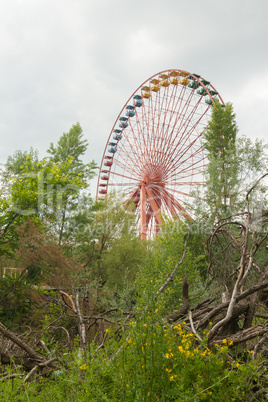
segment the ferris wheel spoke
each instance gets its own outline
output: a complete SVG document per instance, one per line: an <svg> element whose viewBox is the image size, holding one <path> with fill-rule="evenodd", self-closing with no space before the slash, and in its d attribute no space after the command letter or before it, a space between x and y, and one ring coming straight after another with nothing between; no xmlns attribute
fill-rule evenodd
<svg viewBox="0 0 268 402"><path fill-rule="evenodd" d="M128 138L124 138L125 141L120 143L120 144L117 150L118 151L120 155L120 159L123 159L124 162L128 164L137 165L139 166L140 162L138 155L135 149L131 145L128 150L128 148L126 142L129 144L129 140Z"/></svg>
<svg viewBox="0 0 268 402"><path fill-rule="evenodd" d="M172 132L169 132L167 128L165 127L169 127L171 121L173 117L173 113L169 113L169 110L173 111L174 110L172 107L170 108L170 102L168 106L167 104L166 107L162 106L163 110L163 117L159 112L158 119L158 136L160 140L161 138L161 145L163 150L166 150L169 146L172 136ZM168 113L169 115L169 121L166 126L165 124L166 121ZM182 87L181 92L185 91L185 87ZM175 100L175 96L174 95L173 104L174 105ZM178 107L177 114L178 112L178 116L180 112ZM162 116L162 121L160 125L160 119ZM174 85L173 91L175 91L175 87ZM178 98L176 106L179 100ZM163 103L164 101L164 96L163 98ZM171 99L170 97L170 101L171 103Z"/></svg>
<svg viewBox="0 0 268 402"><path fill-rule="evenodd" d="M140 173L139 169L136 169L134 173L133 170L130 165L135 166L133 161L125 156L124 154L122 155L121 153L120 158L114 160L114 172L117 167L122 172L127 172L138 180L140 177Z"/></svg>
<svg viewBox="0 0 268 402"><path fill-rule="evenodd" d="M167 118L168 114L168 110L170 110L170 104L173 100L174 103L174 99L171 95L169 98L168 94L170 90L170 86L166 87L164 87L164 92L160 109L161 111L162 109L163 113L158 113L157 130L157 136L159 141L161 141L161 146L165 145L163 140L164 138L164 132L165 122ZM175 87L173 87L173 94L174 96L174 91Z"/></svg>
<svg viewBox="0 0 268 402"><path fill-rule="evenodd" d="M137 183L139 183L139 179L134 178L133 176L131 177L132 176L127 176L124 174L119 173L115 172L113 172L112 175L115 176L122 178L128 179Z"/></svg>
<svg viewBox="0 0 268 402"><path fill-rule="evenodd" d="M184 88L183 91L181 102L180 109L176 115L175 116L175 122L174 120L172 135L169 136L170 140L168 145L169 147L174 144L174 141L176 140L180 143L183 137L183 131L182 129L185 123L186 118L187 120L186 113L190 103L193 96L193 92L192 90L183 104L184 97L186 96L186 88ZM179 133L181 133L181 137L179 139L175 134L173 137L175 130Z"/></svg>
<svg viewBox="0 0 268 402"><path fill-rule="evenodd" d="M114 167L118 167L119 168L121 172L126 172L133 176L134 177L138 180L139 180L139 177L138 172L134 172L133 174L133 168L132 170L130 165L129 167L129 160L128 162L122 158L121 158L122 160L115 159L113 162Z"/></svg>
<svg viewBox="0 0 268 402"><path fill-rule="evenodd" d="M135 134L135 130L133 125L131 123L131 119L129 123L131 129L131 133L132 135L130 139L130 135L128 138L128 141L131 141L131 138L132 138L135 144L136 148L136 152L140 151L139 157L139 161L141 165L143 162L142 152L141 152L144 146L144 142L142 142L139 134L140 132L140 128L138 128L137 133L138 134ZM137 124L137 119L136 122Z"/></svg>
<svg viewBox="0 0 268 402"><path fill-rule="evenodd" d="M148 157L148 146L146 141L147 137L147 136L144 135L144 118L141 122L140 120L140 114L138 110L135 116L136 121L135 119L137 129L135 133L134 125L130 123L133 138L137 143L137 149L139 152L141 159L141 167L145 162ZM144 117L144 112L142 116L143 117ZM144 106L143 104L143 108L144 110Z"/></svg>
<svg viewBox="0 0 268 402"><path fill-rule="evenodd" d="M188 160L193 157L197 155L202 155L202 158L199 157L199 160L202 161L204 160L203 151L203 147L201 143L197 145L195 145L197 141L200 141L201 134L197 137L192 138L192 142L188 144L185 148L177 153L178 156L174 158L172 165L171 164L171 160L169 161L168 168L172 171L177 170L178 166L182 164L182 159L185 154L189 154L188 158L185 160Z"/></svg>
<svg viewBox="0 0 268 402"><path fill-rule="evenodd" d="M171 131L170 130L169 140L166 145L166 153L165 157L167 160L173 155L176 150L175 143L181 143L184 134L183 131L179 140L176 136L176 132L181 132L182 130L182 126L183 122L185 119L186 111L186 107L187 103L189 104L191 99L193 95L193 91L191 91L191 92L188 98L187 97L187 102L184 106L180 113L179 112L176 116L175 122L173 123L173 127ZM170 126L166 127L166 131L168 134L169 130L169 127ZM179 121L180 123L179 127L176 126ZM184 93L186 91L185 87L184 89Z"/></svg>
<svg viewBox="0 0 268 402"><path fill-rule="evenodd" d="M175 183L180 182L183 180L191 178L192 180L195 179L195 182L199 182L200 181L202 184L202 180L200 179L198 179L202 172L198 171L194 171L190 170L186 171L184 169L184 171L180 173L180 174L170 178L165 182L169 185L175 185ZM193 182L194 181L190 182L193 183ZM196 180L197 178L198 180Z"/></svg>
<svg viewBox="0 0 268 402"><path fill-rule="evenodd" d="M113 187L131 187L129 183L122 182L120 183L121 182L111 183L110 181L109 186L110 188L110 186Z"/></svg>
<svg viewBox="0 0 268 402"><path fill-rule="evenodd" d="M180 176L178 177L188 177L184 174L186 173L190 172L190 173L192 176L197 175L203 173L204 168L204 164L201 165L200 163L204 162L204 159L201 159L194 162L192 161L191 163L187 164L186 163L177 165L177 169L176 174L173 169L171 172L170 172L173 177ZM183 176L181 175L183 174L185 175Z"/></svg>
<svg viewBox="0 0 268 402"><path fill-rule="evenodd" d="M183 193L182 191L176 190L166 187L166 189L173 192L174 193L181 195L186 195L187 197L188 199L188 197L196 199L200 199L200 197L197 197L189 192L187 193Z"/></svg>
<svg viewBox="0 0 268 402"><path fill-rule="evenodd" d="M140 200L140 190L141 189L137 188L136 189L129 193L127 198L125 202L126 205L130 203L132 201L134 204L136 209L138 206L138 204Z"/></svg>
<svg viewBox="0 0 268 402"><path fill-rule="evenodd" d="M182 132L180 140L176 143L178 144L171 144L175 147L172 148L173 153L175 153L177 154L179 158L181 158L181 154L184 148L188 149L192 147L195 142L199 139L201 135L197 136L194 138L191 137L197 126L201 118L200 118L198 122L197 122L187 131L186 132L188 125L185 127L184 126L184 131ZM191 142L187 144L189 145L186 148L186 142L191 138L192 138Z"/></svg>
<svg viewBox="0 0 268 402"><path fill-rule="evenodd" d="M167 195L167 197L171 200L173 204L180 213L181 211L184 217L189 219L192 220L191 216L189 214L185 208L183 206L170 192L166 191Z"/></svg>
<svg viewBox="0 0 268 402"><path fill-rule="evenodd" d="M199 149L195 150L192 154L187 153L188 150L189 152L189 148L184 151L185 157L185 159L174 161L173 166L168 166L170 169L170 173L184 171L188 166L190 162L190 167L194 168L195 169L198 164L197 168L200 168L200 166L205 160L205 156L194 161L195 156L198 155L202 154L202 150L204 149L200 145Z"/></svg>
<svg viewBox="0 0 268 402"><path fill-rule="evenodd" d="M188 127L189 124L189 120L187 126L185 127L184 128L183 136L184 142L178 142L178 143L175 149L178 154L181 151L182 147L185 143L190 137L196 129L198 125L202 119L205 113L203 113L192 126L188 131L186 131ZM196 139L200 138L204 131L203 129L201 134L200 132L198 136L196 136ZM201 99L201 97L199 101L200 103Z"/></svg>

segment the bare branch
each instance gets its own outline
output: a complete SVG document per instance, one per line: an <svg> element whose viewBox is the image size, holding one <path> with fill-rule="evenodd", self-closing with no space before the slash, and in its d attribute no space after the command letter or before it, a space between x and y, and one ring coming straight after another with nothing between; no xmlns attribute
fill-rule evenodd
<svg viewBox="0 0 268 402"><path fill-rule="evenodd" d="M189 311L189 319L191 327L191 329L194 334L199 341L203 341L201 337L199 336L194 327L194 325L192 317L192 313L193 312Z"/></svg>

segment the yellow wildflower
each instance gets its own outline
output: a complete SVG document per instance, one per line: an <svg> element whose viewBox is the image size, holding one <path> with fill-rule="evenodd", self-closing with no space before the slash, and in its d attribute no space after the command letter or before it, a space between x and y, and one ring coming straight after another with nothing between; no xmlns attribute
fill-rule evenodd
<svg viewBox="0 0 268 402"><path fill-rule="evenodd" d="M228 343L227 342L226 338L225 340L224 338L222 342L224 343L222 344L224 344Z"/></svg>

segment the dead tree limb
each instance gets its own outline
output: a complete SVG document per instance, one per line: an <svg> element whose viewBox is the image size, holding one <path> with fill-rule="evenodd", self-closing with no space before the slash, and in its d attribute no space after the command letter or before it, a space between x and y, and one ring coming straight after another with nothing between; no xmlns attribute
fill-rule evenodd
<svg viewBox="0 0 268 402"><path fill-rule="evenodd" d="M9 330L1 323L0 324L0 332L2 335L10 340L26 352L29 357L39 364L39 363L43 363L47 360L41 354L37 352L30 346L22 340L14 333ZM57 367L54 362L50 362L48 365L53 368Z"/></svg>

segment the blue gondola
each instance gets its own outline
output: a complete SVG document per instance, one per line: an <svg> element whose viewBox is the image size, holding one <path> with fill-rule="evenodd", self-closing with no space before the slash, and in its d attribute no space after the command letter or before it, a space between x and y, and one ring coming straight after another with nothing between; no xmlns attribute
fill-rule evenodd
<svg viewBox="0 0 268 402"><path fill-rule="evenodd" d="M134 101L134 106L139 107L143 106L142 105L142 97L140 95L136 95L133 97Z"/></svg>
<svg viewBox="0 0 268 402"><path fill-rule="evenodd" d="M122 130L116 129L114 130L113 131L117 134L121 134L122 132Z"/></svg>
<svg viewBox="0 0 268 402"><path fill-rule="evenodd" d="M129 117L133 117L135 115L135 111L133 110L127 110L126 115Z"/></svg>
<svg viewBox="0 0 268 402"><path fill-rule="evenodd" d="M128 123L126 122L121 122L121 124L119 124L119 127L122 128L126 128L128 125Z"/></svg>
<svg viewBox="0 0 268 402"><path fill-rule="evenodd" d="M107 143L111 146L116 146L117 144L118 143L111 142Z"/></svg>
<svg viewBox="0 0 268 402"><path fill-rule="evenodd" d="M116 148L112 147L110 147L109 149L108 147L108 152L112 153L116 153L117 152Z"/></svg>
<svg viewBox="0 0 268 402"><path fill-rule="evenodd" d="M113 136L113 139L116 140L120 140L122 137L122 135L117 134Z"/></svg>

